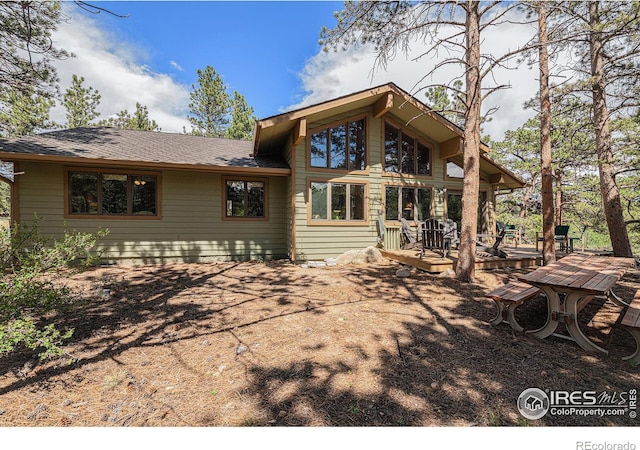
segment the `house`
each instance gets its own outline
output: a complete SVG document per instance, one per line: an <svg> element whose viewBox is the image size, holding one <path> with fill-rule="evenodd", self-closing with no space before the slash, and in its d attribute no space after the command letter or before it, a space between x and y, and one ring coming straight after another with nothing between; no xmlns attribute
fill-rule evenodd
<svg viewBox="0 0 640 450"><path fill-rule="evenodd" d="M388 232L386 247L397 247L392 230L398 230L401 216L413 223L431 217L460 219L462 179L462 130L392 83L257 121L253 142L175 134L107 128L77 128L0 141L0 161L13 162L17 175L12 183L13 220L28 222L35 216L43 218L40 227L45 234L60 235L66 227L90 233L105 227L111 232L101 242L106 260L139 260L149 264L166 260L193 261L287 257L297 261L316 260L337 256L343 252L376 244L378 211L382 212ZM487 157L488 148L483 146L480 165L481 179L479 230L493 229L496 191L523 187L522 180Z"/></svg>

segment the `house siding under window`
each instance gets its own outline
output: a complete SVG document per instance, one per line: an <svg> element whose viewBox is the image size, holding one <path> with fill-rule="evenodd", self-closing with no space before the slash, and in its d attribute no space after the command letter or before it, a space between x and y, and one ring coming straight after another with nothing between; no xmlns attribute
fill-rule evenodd
<svg viewBox="0 0 640 450"><path fill-rule="evenodd" d="M64 187L65 165L21 162L20 166L19 191L21 196L19 215L22 221L28 221L36 215L43 218L39 226L41 231L48 235L61 236L65 223L69 228L85 232L95 232L100 228L109 230L109 234L99 242L99 249L103 251L105 260L136 260L146 263L156 263L167 260L186 261L196 261L287 257L286 177L268 177L268 221L255 222L251 221L223 220L223 175L213 173L162 170L161 190L159 196L161 216L156 220L140 220L133 217L65 218L65 191Z"/></svg>

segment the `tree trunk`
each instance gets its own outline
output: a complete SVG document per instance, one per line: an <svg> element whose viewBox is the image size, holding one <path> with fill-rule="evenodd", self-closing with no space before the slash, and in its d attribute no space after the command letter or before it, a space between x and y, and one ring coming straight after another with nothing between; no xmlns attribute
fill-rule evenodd
<svg viewBox="0 0 640 450"><path fill-rule="evenodd" d="M528 215L528 210L535 187L533 182L528 186L527 186L520 205L519 218L522 223Z"/></svg>
<svg viewBox="0 0 640 450"><path fill-rule="evenodd" d="M611 135L609 127L609 113L606 101L606 86L604 69L602 36L600 32L599 1L589 2L589 14L590 28L589 37L593 100L593 121L595 132L600 180L600 187L605 216L611 240L614 256L632 257L632 253L628 235L624 220L619 191L616 183L615 176L614 156L611 144Z"/></svg>
<svg viewBox="0 0 640 450"><path fill-rule="evenodd" d="M479 185L479 161L481 100L479 62L480 64L480 29L479 2L475 0L470 0L465 3L466 15L466 28L465 32L466 44L466 107L463 152L463 163L464 175L462 195L462 209L459 256L456 268L456 278L461 281L472 282L475 277L475 263Z"/></svg>
<svg viewBox="0 0 640 450"><path fill-rule="evenodd" d="M547 15L545 1L539 1L537 5L538 12L539 58L540 86L541 124L540 142L541 146L541 181L543 228L543 249L542 254L544 265L551 263L556 260L555 253L553 183L551 137L551 108L549 92L549 82L548 51L547 46L548 40L546 24Z"/></svg>
<svg viewBox="0 0 640 450"><path fill-rule="evenodd" d="M555 224L559 225L563 224L563 207L564 209L563 199L562 182L563 178L562 174L558 171L556 171L555 176L555 185L556 183L555 192Z"/></svg>

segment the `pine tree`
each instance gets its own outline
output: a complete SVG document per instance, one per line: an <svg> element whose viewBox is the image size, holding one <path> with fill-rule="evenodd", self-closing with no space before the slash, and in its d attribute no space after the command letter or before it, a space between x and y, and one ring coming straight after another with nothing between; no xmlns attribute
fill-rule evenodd
<svg viewBox="0 0 640 450"><path fill-rule="evenodd" d="M198 87L192 84L192 91L190 94L191 101L189 105L190 113L187 117L192 126L192 134L198 135L220 137L225 136L227 127L229 123L229 117L231 105L231 101L226 90L227 88L219 74L211 66L207 66L204 70L198 69Z"/></svg>
<svg viewBox="0 0 640 450"><path fill-rule="evenodd" d="M29 2L25 1L15 2L2 1L0 6L0 90L4 91L10 89L23 92L27 95L35 95L40 96L51 95L56 91L58 82L56 71L51 62L55 59L61 59L70 56L66 51L54 47L51 36L61 19L61 11L60 2Z"/></svg>
<svg viewBox="0 0 640 450"><path fill-rule="evenodd" d="M148 108L137 102L136 105L136 110L132 116L126 109L116 113L115 117L111 117L98 123L98 126L104 126L127 129L150 131L161 131L157 123L153 120L149 118Z"/></svg>
<svg viewBox="0 0 640 450"><path fill-rule="evenodd" d="M323 28L321 32L321 43L327 50L367 44L372 45L376 52L376 66L383 68L401 52L406 54L416 38L426 43L428 48L419 58L426 58L444 51L452 56L436 64L429 63L430 69L426 70L421 80L425 80L444 66L457 65L461 68L458 76L453 77L447 88L457 92L464 105L463 156L464 176L462 194L463 207L460 234L459 257L456 267L456 278L461 281L472 281L475 276L475 263L479 186L479 169L481 134L481 110L482 102L486 96L506 86L500 85L488 86L493 70L503 65L523 50L518 48L501 55L488 55L481 52L481 31L508 22L508 14L517 4L487 3L476 0L452 0L438 1L432 0L418 2L396 1L373 1L345 2L343 10L334 14L338 24L332 29ZM456 90L454 82L464 79L464 90Z"/></svg>
<svg viewBox="0 0 640 450"><path fill-rule="evenodd" d="M253 115L254 109L247 104L244 96L234 90L234 94L231 118L231 123L229 127L226 131L226 137L233 139L242 139L247 140L252 139L256 117Z"/></svg>
<svg viewBox="0 0 640 450"><path fill-rule="evenodd" d="M98 91L91 87L86 88L82 85L85 79L74 74L72 80L72 86L66 90L63 98L63 102L66 110L67 126L69 128L85 127L89 125L91 121L100 116L96 109L100 103L101 96Z"/></svg>
<svg viewBox="0 0 640 450"><path fill-rule="evenodd" d="M50 110L54 104L54 100L37 93L35 89L27 90L16 90L10 89L0 94L0 136L7 138L15 137L33 134L37 131L54 127L54 123L50 121Z"/></svg>

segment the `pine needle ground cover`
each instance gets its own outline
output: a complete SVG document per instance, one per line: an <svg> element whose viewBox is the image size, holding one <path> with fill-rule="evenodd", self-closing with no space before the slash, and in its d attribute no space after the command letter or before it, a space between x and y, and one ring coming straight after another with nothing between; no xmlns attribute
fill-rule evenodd
<svg viewBox="0 0 640 450"><path fill-rule="evenodd" d="M413 270L410 278L396 278L397 263L388 262L367 266L342 266L307 269L287 263L230 263L98 268L69 276L67 283L87 300L82 308L57 319L61 325L75 328L73 337L64 347L67 357L43 362L29 354L17 353L0 357L0 426L35 427L86 426L473 426L636 426L638 421L627 416L589 417L548 415L538 420L526 420L515 407L519 395L529 387L560 390L628 391L640 387L640 370L621 359L635 350L631 335L615 324L621 309L595 299L581 314L585 334L610 351L608 355L590 355L573 343L552 337L543 341L530 336L513 333L508 326L490 326L496 306L482 295L519 272L507 270L479 272L474 285ZM518 311L519 322L528 329L539 327L545 319L545 302L530 302ZM631 269L619 284L619 295L629 297L640 285L640 275Z"/></svg>

